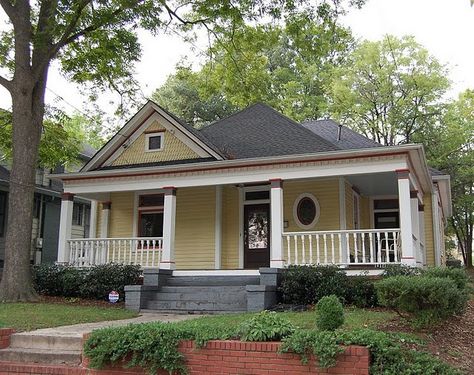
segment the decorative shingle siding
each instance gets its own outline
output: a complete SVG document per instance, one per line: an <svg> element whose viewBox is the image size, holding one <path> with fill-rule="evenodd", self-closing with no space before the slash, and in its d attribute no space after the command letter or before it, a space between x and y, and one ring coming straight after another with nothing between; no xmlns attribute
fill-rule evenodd
<svg viewBox="0 0 474 375"><path fill-rule="evenodd" d="M153 122L145 131L151 131L164 132L163 150L159 151L149 152L145 152L146 133L141 134L134 142L132 142L129 146L117 159L113 161L112 166L128 165L133 164L147 163L168 161L177 160L183 160L201 158L198 154L182 142L174 135L157 122Z"/></svg>

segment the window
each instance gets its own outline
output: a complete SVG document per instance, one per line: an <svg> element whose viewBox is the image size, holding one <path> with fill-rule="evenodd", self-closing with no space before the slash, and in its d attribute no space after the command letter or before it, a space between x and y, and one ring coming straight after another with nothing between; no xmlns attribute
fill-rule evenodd
<svg viewBox="0 0 474 375"><path fill-rule="evenodd" d="M163 216L164 194L148 194L146 195L140 195L138 201L138 237L163 237Z"/></svg>
<svg viewBox="0 0 474 375"><path fill-rule="evenodd" d="M73 207L72 224L73 225L83 226L84 207L84 205L79 203L74 203Z"/></svg>
<svg viewBox="0 0 474 375"><path fill-rule="evenodd" d="M313 228L319 219L320 213L320 208L318 200L310 193L303 193L296 199L293 208L293 213L294 219L296 223L300 228L305 229L309 229Z"/></svg>
<svg viewBox="0 0 474 375"><path fill-rule="evenodd" d="M163 149L164 137L164 133L155 132L157 133L152 133L146 134L145 151L149 152L156 151L160 151Z"/></svg>
<svg viewBox="0 0 474 375"><path fill-rule="evenodd" d="M259 191L250 191L245 193L245 199L246 201L255 200L266 200L270 199L270 194L269 190L263 190Z"/></svg>
<svg viewBox="0 0 474 375"><path fill-rule="evenodd" d="M0 237L3 237L5 233L6 216L7 202L7 193L5 192L0 192Z"/></svg>

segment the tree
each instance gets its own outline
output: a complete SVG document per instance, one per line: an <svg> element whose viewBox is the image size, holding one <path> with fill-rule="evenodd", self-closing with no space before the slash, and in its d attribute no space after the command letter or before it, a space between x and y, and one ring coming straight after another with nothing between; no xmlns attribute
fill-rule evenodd
<svg viewBox="0 0 474 375"><path fill-rule="evenodd" d="M474 222L474 90L467 90L459 95L458 99L448 104L442 120L426 131L423 136L426 147L427 157L431 165L451 175L453 213L450 222L451 231L455 236L466 267L472 267L473 238Z"/></svg>
<svg viewBox="0 0 474 375"><path fill-rule="evenodd" d="M183 1L179 0L111 0L107 1L91 0L39 0L32 2L25 0L0 0L0 5L9 21L8 29L0 34L0 68L4 68L0 77L0 84L8 90L12 99L12 118L13 144L9 207L10 212L6 238L4 269L0 286L0 301L28 300L35 299L36 295L32 287L29 263L29 246L31 237L34 179L45 109L44 98L49 69L53 60L58 61L64 74L72 80L82 84L88 83L92 93L104 88L115 90L124 98L132 97L137 89L133 77L133 64L139 60L141 52L137 37L136 30L140 27L156 33L177 24L188 30L197 25L205 27L213 37L233 30L246 21L254 22L262 16L269 15L273 18L285 18L299 11L311 13L314 5L299 1L246 0L237 2L208 0ZM341 1L319 0L315 9L335 4L331 9L337 9Z"/></svg>
<svg viewBox="0 0 474 375"><path fill-rule="evenodd" d="M190 67L180 66L153 95L153 99L188 122L198 126L212 122L258 101L265 102L281 112L296 120L314 119L320 117L326 100L324 88L331 76L332 69L344 61L354 42L349 30L338 25L337 14L329 12L324 8L314 18L303 15L293 17L283 26L268 25L244 26L233 31L228 40L220 40L213 44L206 53L211 59L195 73Z"/></svg>
<svg viewBox="0 0 474 375"><path fill-rule="evenodd" d="M399 38L387 35L382 41L374 42L366 41L356 48L346 65L337 70L328 94L331 99L329 111L335 118L382 144L391 145L413 142L414 138L424 127L429 126L440 118L442 98L450 84L447 78L447 69L412 37L408 36Z"/></svg>

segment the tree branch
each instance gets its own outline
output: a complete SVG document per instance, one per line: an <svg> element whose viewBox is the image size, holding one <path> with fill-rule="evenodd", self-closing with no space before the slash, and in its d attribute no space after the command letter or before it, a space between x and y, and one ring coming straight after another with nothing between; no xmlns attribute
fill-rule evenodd
<svg viewBox="0 0 474 375"><path fill-rule="evenodd" d="M2 76L0 76L0 85L1 85L5 88L10 92L11 92L12 87L12 83L11 81L7 79Z"/></svg>

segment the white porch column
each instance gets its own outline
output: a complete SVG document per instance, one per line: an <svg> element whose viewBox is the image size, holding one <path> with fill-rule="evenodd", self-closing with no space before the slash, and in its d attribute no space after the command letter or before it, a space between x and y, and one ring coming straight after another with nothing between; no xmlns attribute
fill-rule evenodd
<svg viewBox="0 0 474 375"><path fill-rule="evenodd" d="M62 198L60 216L60 222L58 240L58 246L57 263L67 263L69 260L69 250L67 242L68 239L71 239L72 227L73 204L74 194L68 193L63 193Z"/></svg>
<svg viewBox="0 0 474 375"><path fill-rule="evenodd" d="M111 202L109 201L104 201L106 202L102 202L102 216L100 232L100 238L108 238L109 234L108 235L109 229L109 223L111 206Z"/></svg>
<svg viewBox="0 0 474 375"><path fill-rule="evenodd" d="M222 185L216 186L215 211L215 269L221 269L222 259L222 255L221 257L222 251L222 194L223 190Z"/></svg>
<svg viewBox="0 0 474 375"><path fill-rule="evenodd" d="M410 189L409 170L397 170L399 203L401 238L401 262L407 265L416 266L415 250L413 246L412 227L411 201L410 194Z"/></svg>
<svg viewBox="0 0 474 375"><path fill-rule="evenodd" d="M339 219L340 225L339 230L347 230L346 213L346 186L344 177L339 177ZM342 256L341 263L348 263L349 258L347 250L348 246L347 239L344 234L341 242Z"/></svg>
<svg viewBox="0 0 474 375"><path fill-rule="evenodd" d="M90 203L90 215L89 224L90 222L88 237L91 238L96 238L97 236L97 218L98 204L97 200L91 200Z"/></svg>
<svg viewBox="0 0 474 375"><path fill-rule="evenodd" d="M270 179L271 189L271 229L271 236L270 267L273 268L283 268L285 263L283 257L283 241L282 237L283 229L283 181L280 179Z"/></svg>
<svg viewBox="0 0 474 375"><path fill-rule="evenodd" d="M162 269L170 269L172 270L176 268L175 263L175 256L174 252L175 240L176 206L176 189L173 187L164 187L164 208L163 231L163 244L162 255L159 267Z"/></svg>
<svg viewBox="0 0 474 375"><path fill-rule="evenodd" d="M410 200L410 206L412 225L412 234L414 249L415 258L418 265L422 265L422 257L420 249L420 235L418 205L419 207L418 196L418 191L411 191Z"/></svg>

